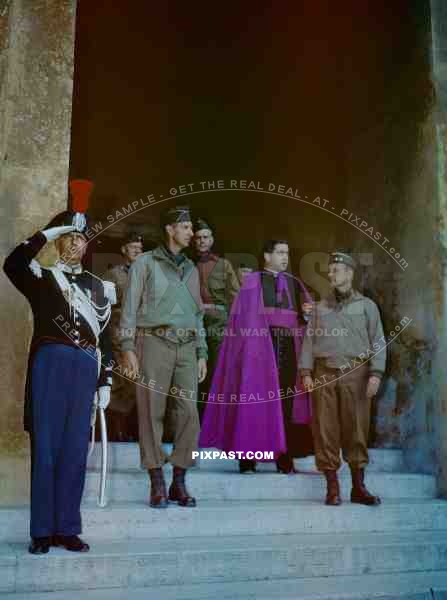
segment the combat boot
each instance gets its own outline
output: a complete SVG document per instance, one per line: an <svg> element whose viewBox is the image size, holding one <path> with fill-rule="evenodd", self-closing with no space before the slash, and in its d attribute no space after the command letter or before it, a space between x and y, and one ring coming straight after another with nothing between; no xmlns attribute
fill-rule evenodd
<svg viewBox="0 0 447 600"><path fill-rule="evenodd" d="M356 468L350 467L352 480L351 501L353 503L358 503L370 506L376 506L382 503L379 497L374 495L369 492L364 483L364 468Z"/></svg>
<svg viewBox="0 0 447 600"><path fill-rule="evenodd" d="M196 507L196 499L189 494L186 488L185 481L186 469L175 466L173 468L173 480L169 489L169 500L173 502L177 502L179 506L186 507Z"/></svg>
<svg viewBox="0 0 447 600"><path fill-rule="evenodd" d="M162 467L150 469L148 470L150 477L151 482L150 489L150 506L153 508L167 508L168 504L165 481Z"/></svg>
<svg viewBox="0 0 447 600"><path fill-rule="evenodd" d="M326 497L325 504L329 506L337 506L341 504L341 500L339 483L336 470L325 470L324 473L326 478L327 486L327 492Z"/></svg>

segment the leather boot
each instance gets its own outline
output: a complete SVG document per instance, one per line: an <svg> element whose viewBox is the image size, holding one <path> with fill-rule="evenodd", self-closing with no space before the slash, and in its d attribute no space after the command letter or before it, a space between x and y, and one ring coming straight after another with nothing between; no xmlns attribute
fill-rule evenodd
<svg viewBox="0 0 447 600"><path fill-rule="evenodd" d="M342 503L340 493L340 489L336 470L325 470L324 473L326 478L327 486L327 492L325 502L326 505L333 506L337 506Z"/></svg>
<svg viewBox="0 0 447 600"><path fill-rule="evenodd" d="M162 467L150 469L148 470L150 477L151 482L150 491L150 506L153 508L167 508L168 504L165 481Z"/></svg>
<svg viewBox="0 0 447 600"><path fill-rule="evenodd" d="M380 498L371 494L366 487L364 483L364 468L356 468L350 467L352 480L351 501L353 503L358 503L370 506L376 506L382 503Z"/></svg>
<svg viewBox="0 0 447 600"><path fill-rule="evenodd" d="M169 491L169 501L177 502L179 506L186 507L196 507L196 500L194 497L190 496L186 488L185 479L186 469L179 467L173 466L173 480L170 486Z"/></svg>

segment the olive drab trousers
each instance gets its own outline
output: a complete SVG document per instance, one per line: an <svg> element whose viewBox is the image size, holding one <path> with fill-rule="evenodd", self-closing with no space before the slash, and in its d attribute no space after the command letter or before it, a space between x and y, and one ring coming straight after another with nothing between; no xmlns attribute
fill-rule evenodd
<svg viewBox="0 0 447 600"><path fill-rule="evenodd" d="M137 341L137 356L140 368L140 377L136 382L136 391L139 428L139 441L142 466L148 469L160 467L168 461L174 465L185 469L195 464L191 454L197 450L199 430L199 419L197 405L198 371L195 338L181 343L153 335L139 335ZM162 443L164 420L169 400L172 411L173 453L168 457L163 450Z"/></svg>
<svg viewBox="0 0 447 600"><path fill-rule="evenodd" d="M340 449L345 461L354 468L363 468L369 463L367 445L370 425L371 407L371 399L366 398L366 391L369 374L368 366L363 364L350 371L325 367L323 360L317 360L313 374L315 387L312 394L313 410L313 420L312 427L314 439L316 464L319 471L336 470L341 466Z"/></svg>

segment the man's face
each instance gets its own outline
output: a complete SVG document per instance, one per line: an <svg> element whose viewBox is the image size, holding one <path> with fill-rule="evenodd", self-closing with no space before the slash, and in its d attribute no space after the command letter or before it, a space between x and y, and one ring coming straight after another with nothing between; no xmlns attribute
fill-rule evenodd
<svg viewBox="0 0 447 600"><path fill-rule="evenodd" d="M123 256L124 256L128 263L134 262L137 257L143 252L143 247L142 242L138 241L134 242L130 242L126 244L121 248Z"/></svg>
<svg viewBox="0 0 447 600"><path fill-rule="evenodd" d="M346 288L352 285L353 273L352 268L342 263L330 263L328 269L328 278L330 283L332 287L336 289L341 288Z"/></svg>
<svg viewBox="0 0 447 600"><path fill-rule="evenodd" d="M77 232L72 232L60 237L56 242L56 246L62 260L67 264L80 264L86 252L87 246L87 241L83 235Z"/></svg>
<svg viewBox="0 0 447 600"><path fill-rule="evenodd" d="M206 253L210 251L213 245L214 241L213 236L210 230L206 229L202 229L195 232L194 237L194 241L195 247L198 253L202 254Z"/></svg>
<svg viewBox="0 0 447 600"><path fill-rule="evenodd" d="M189 246L193 237L193 226L191 221L185 221L167 226L167 230L170 240L174 242L178 246L181 248L185 248Z"/></svg>
<svg viewBox="0 0 447 600"><path fill-rule="evenodd" d="M281 272L286 270L288 266L289 258L289 249L288 244L280 243L275 246L274 250L270 253L264 253L265 262L265 266L270 269L276 272Z"/></svg>

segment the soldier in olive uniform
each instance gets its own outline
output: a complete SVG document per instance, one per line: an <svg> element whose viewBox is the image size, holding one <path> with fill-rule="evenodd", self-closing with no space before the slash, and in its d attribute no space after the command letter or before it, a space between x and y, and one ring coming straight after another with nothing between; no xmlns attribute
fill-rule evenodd
<svg viewBox="0 0 447 600"><path fill-rule="evenodd" d="M111 439L124 442L137 440L138 428L136 412L136 400L135 383L128 378L118 374L114 379L110 407L107 415L108 419ZM143 251L143 239L141 235L132 231L123 241L121 248L121 253L125 259L125 263L114 266L105 273L103 277L106 281L111 281L115 284L117 296L117 304L113 307L111 320L112 346L115 364L119 364L120 360L119 327L121 315L121 307L127 284L130 266Z"/></svg>
<svg viewBox="0 0 447 600"><path fill-rule="evenodd" d="M369 492L364 483L365 468L369 461L367 444L370 422L372 398L377 394L386 367L385 339L379 311L375 303L353 288L353 278L357 263L348 250L338 250L330 254L328 276L332 289L331 293L316 305L313 317L304 340L299 366L305 387L313 391L313 430L317 468L324 473L327 481L326 504L334 506L341 504L340 489L336 471L341 467L340 450L351 471L352 481L351 502L369 505L380 505L380 498Z"/></svg>
<svg viewBox="0 0 447 600"><path fill-rule="evenodd" d="M120 325L120 338L123 364L138 380L137 393L141 463L148 471L151 480L150 505L154 508L167 508L168 499L184 507L196 507L196 499L189 494L185 485L186 470L194 464L193 454L196 450L199 431L199 419L196 405L198 384L206 377L207 346L204 331L199 275L195 266L183 253L192 241L193 231L190 213L188 207L175 207L163 213L161 224L165 242L153 250L140 255L130 268L129 281L123 303ZM161 445L169 398L173 401L174 440L172 453L168 456ZM162 466L168 460L173 466L173 481L167 493Z"/></svg>
<svg viewBox="0 0 447 600"><path fill-rule="evenodd" d="M204 305L204 323L207 333L208 357L208 374L200 389L198 408L200 417L202 417L206 403L212 376L217 359L219 347L223 337L223 333L233 300L239 290L239 281L230 261L213 253L214 238L212 229L204 220L198 219L195 224L194 244L197 257L196 265L200 276L201 295Z"/></svg>

